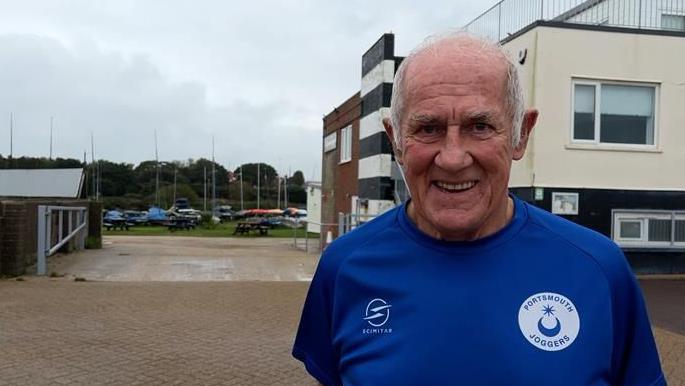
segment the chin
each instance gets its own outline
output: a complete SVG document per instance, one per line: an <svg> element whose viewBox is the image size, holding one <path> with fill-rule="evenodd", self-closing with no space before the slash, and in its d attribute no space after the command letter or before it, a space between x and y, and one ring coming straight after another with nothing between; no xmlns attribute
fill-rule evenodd
<svg viewBox="0 0 685 386"><path fill-rule="evenodd" d="M431 218L430 224L440 239L453 240L457 239L466 240L471 238L477 234L482 222L484 215L477 212L458 210L443 209L435 212Z"/></svg>

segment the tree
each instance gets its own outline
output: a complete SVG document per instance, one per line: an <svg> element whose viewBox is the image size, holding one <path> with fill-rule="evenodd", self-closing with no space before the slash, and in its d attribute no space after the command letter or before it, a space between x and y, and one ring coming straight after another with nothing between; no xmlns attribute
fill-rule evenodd
<svg viewBox="0 0 685 386"><path fill-rule="evenodd" d="M287 179L289 187L290 186L304 187L305 181L302 171L298 170L293 174L293 176Z"/></svg>
<svg viewBox="0 0 685 386"><path fill-rule="evenodd" d="M261 187L274 186L276 185L277 173L275 169L271 165L264 163L259 163L260 183ZM257 163L248 163L236 168L234 172L238 177L242 171L242 176L243 182L248 182L255 186L257 185Z"/></svg>
<svg viewBox="0 0 685 386"><path fill-rule="evenodd" d="M98 161L100 169L100 183L102 196L123 196L129 193L136 193L138 187L133 183L134 179L133 165L125 163L115 163L104 160Z"/></svg>

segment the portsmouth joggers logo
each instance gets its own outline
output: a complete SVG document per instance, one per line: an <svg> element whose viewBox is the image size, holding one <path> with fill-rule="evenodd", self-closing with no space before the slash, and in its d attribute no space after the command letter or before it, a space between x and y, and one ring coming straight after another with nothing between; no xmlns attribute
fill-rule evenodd
<svg viewBox="0 0 685 386"><path fill-rule="evenodd" d="M578 311L570 299L560 294L549 292L543 292L531 296L524 301L519 310L518 319L519 326L523 335L533 346L546 351L559 351L568 347L575 341L580 329L580 323Z"/></svg>

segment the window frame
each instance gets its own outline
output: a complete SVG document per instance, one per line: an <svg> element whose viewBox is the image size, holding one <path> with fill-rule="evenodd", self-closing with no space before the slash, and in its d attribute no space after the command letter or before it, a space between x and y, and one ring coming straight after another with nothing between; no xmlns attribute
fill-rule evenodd
<svg viewBox="0 0 685 386"><path fill-rule="evenodd" d="M652 82L624 81L614 80L579 78L572 78L571 85L569 144L572 148L574 145L589 146L595 148L611 150L645 150L654 151L658 150L659 128L659 110L660 104L659 98L660 84ZM601 89L602 85L632 86L641 87L651 87L654 92L653 117L653 144L637 144L605 142L600 142L601 128ZM590 140L586 139L575 139L575 109L576 85L594 86L594 139Z"/></svg>
<svg viewBox="0 0 685 386"><path fill-rule="evenodd" d="M671 210L641 210L619 209L612 209L611 234L612 238L620 247L643 248L685 249L685 241L675 241L675 230L676 220L680 221L685 219L685 211ZM671 230L670 241L649 241L649 219L667 220L671 220ZM620 235L620 228L621 222L636 221L641 223L640 232L640 238L622 238Z"/></svg>
<svg viewBox="0 0 685 386"><path fill-rule="evenodd" d="M685 29L680 30L682 29L665 28L663 25L663 16L671 16L680 17L685 19L685 12L680 12L676 10L666 10L662 9L660 13L659 22L659 28L662 30L666 31L685 32Z"/></svg>
<svg viewBox="0 0 685 386"><path fill-rule="evenodd" d="M348 125L340 130L340 159L339 164L350 162L352 158L352 126Z"/></svg>

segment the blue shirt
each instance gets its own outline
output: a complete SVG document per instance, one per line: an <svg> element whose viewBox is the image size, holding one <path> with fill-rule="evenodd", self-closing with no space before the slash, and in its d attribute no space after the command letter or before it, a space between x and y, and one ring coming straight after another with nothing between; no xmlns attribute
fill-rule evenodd
<svg viewBox="0 0 685 386"><path fill-rule="evenodd" d="M404 205L394 209L333 242L323 254L307 295L293 352L315 378L326 385L665 385L649 321L639 287L620 249L606 237L514 198L515 209L513 218L507 226L491 236L470 242L447 242L434 239L421 232L408 217Z"/></svg>

